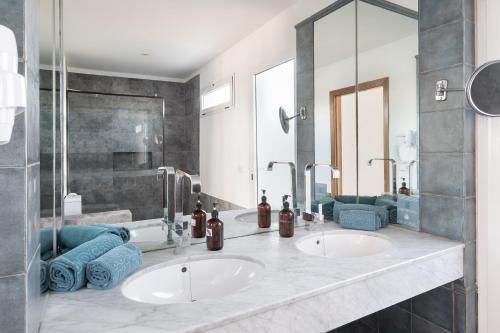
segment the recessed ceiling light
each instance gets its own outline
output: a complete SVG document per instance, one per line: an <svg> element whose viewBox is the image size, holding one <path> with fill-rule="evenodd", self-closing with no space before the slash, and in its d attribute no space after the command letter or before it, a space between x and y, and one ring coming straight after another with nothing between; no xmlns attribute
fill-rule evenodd
<svg viewBox="0 0 500 333"><path fill-rule="evenodd" d="M150 54L148 53L141 53L141 56L150 56Z"/></svg>

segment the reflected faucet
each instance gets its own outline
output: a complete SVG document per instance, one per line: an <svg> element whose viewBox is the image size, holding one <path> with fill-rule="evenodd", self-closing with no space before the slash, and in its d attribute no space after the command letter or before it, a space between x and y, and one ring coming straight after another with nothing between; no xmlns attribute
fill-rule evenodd
<svg viewBox="0 0 500 333"><path fill-rule="evenodd" d="M397 196L397 164L395 160L390 158L373 158L368 161L368 166L372 166L373 162L374 161L378 160L379 161L387 161L391 163L392 165L392 192L394 196Z"/></svg>
<svg viewBox="0 0 500 333"><path fill-rule="evenodd" d="M156 176L163 175L166 179L166 195L164 207L164 217L163 222L167 225L168 229L167 242L176 244L176 253L182 252L183 249L190 246L191 236L190 234L191 228L189 221L184 221L184 216L183 209L184 199L189 199L193 193L201 194L201 178L197 175L191 175L181 170L176 170L172 167L160 167ZM185 184L185 180L189 180L189 189L188 193L184 194Z"/></svg>
<svg viewBox="0 0 500 333"><path fill-rule="evenodd" d="M410 195L412 194L411 191L412 193L411 180L411 169L412 165L416 163L417 161L415 160L413 160L409 162L408 167L408 186Z"/></svg>
<svg viewBox="0 0 500 333"><path fill-rule="evenodd" d="M286 162L270 161L267 167L267 171L272 171L275 164L279 164L288 165L290 168L291 183L292 203L292 209L295 215L295 222L297 222L298 215L300 214L300 211L297 205L296 174L296 167L294 163L292 162Z"/></svg>
<svg viewBox="0 0 500 333"><path fill-rule="evenodd" d="M312 174L311 170L316 167L325 167L330 169L332 174L332 178L340 178L340 172L338 168L334 165L326 164L308 163L305 167L304 173L305 181L305 212L306 218L308 214L314 221L314 216L315 216L312 212L312 208L313 188L312 184L313 184ZM303 218L307 220L309 219Z"/></svg>

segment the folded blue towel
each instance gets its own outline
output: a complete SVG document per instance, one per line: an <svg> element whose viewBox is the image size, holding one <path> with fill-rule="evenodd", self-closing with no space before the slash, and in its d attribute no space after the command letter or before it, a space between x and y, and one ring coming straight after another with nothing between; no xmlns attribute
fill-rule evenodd
<svg viewBox="0 0 500 333"><path fill-rule="evenodd" d="M389 222L389 214L387 209L383 206L378 206L363 204L344 204L340 202L336 201L334 207L333 216L333 220L339 223L340 212L344 210L359 210L372 211L376 212L380 219L382 227L386 227Z"/></svg>
<svg viewBox="0 0 500 333"><path fill-rule="evenodd" d="M48 290L49 286L49 275L48 277L49 271L49 264L45 261L41 260L40 263L40 289L41 293L45 293Z"/></svg>
<svg viewBox="0 0 500 333"><path fill-rule="evenodd" d="M98 258L88 263L86 270L86 275L88 282L87 287L94 289L109 289L114 287L129 275L137 270L142 265L143 259L141 250L133 244L129 243L114 248Z"/></svg>
<svg viewBox="0 0 500 333"><path fill-rule="evenodd" d="M86 267L89 262L96 259L110 250L118 246L123 244L122 238L114 234L105 233L100 235L96 238L82 244L58 257L51 262L49 272L50 279L49 288L55 291L75 291L86 284Z"/></svg>
<svg viewBox="0 0 500 333"><path fill-rule="evenodd" d="M379 216L375 211L361 210L344 210L340 212L339 220L339 224L344 228L360 230L375 231L381 228L381 221Z"/></svg>
<svg viewBox="0 0 500 333"><path fill-rule="evenodd" d="M334 199L339 202L346 204L361 204L374 205L377 197L375 196L360 196L358 197L354 195L336 195Z"/></svg>
<svg viewBox="0 0 500 333"><path fill-rule="evenodd" d="M324 197L319 200L316 200L312 202L311 208L312 212L318 213L319 211L319 206L320 202L323 206L322 207L324 218L328 220L333 220L333 211L335 200L331 197Z"/></svg>
<svg viewBox="0 0 500 333"><path fill-rule="evenodd" d="M47 260L53 256L53 228L51 227L49 228L44 228L40 230L40 237L41 253L41 257L43 260Z"/></svg>
<svg viewBox="0 0 500 333"><path fill-rule="evenodd" d="M397 222L397 202L389 197L385 196L376 197L375 206L385 206L388 211L388 222L392 224L396 224Z"/></svg>
<svg viewBox="0 0 500 333"><path fill-rule="evenodd" d="M62 248L72 249L84 243L94 239L99 236L103 234L114 234L122 238L123 242L127 242L130 238L128 229L120 227L116 227L108 225L68 225L70 226L65 226L60 229L58 242Z"/></svg>

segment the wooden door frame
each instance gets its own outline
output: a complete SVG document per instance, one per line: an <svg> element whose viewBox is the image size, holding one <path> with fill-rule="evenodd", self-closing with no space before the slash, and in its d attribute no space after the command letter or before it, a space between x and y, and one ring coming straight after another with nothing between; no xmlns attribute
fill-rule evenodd
<svg viewBox="0 0 500 333"><path fill-rule="evenodd" d="M337 166L341 173L341 177L337 179L332 179L332 196L342 194L342 139L341 116L341 96L356 93L355 86L351 86L340 89L330 91L330 120L331 140L330 144L331 150L331 161L333 165ZM389 158L389 78L385 77L380 79L370 81L358 84L358 92L367 90L379 87L383 87L383 96L384 146L384 158ZM386 160L384 164L384 191L389 193L389 164Z"/></svg>

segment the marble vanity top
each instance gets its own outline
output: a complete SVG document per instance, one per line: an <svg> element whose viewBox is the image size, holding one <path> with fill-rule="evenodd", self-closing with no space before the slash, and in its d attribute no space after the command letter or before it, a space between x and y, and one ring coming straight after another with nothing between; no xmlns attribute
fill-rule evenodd
<svg viewBox="0 0 500 333"><path fill-rule="evenodd" d="M192 245L184 256L208 255L233 255L250 257L258 260L266 266L260 280L246 290L217 299L210 299L183 304L151 305L132 301L122 295L120 286L108 291L82 289L74 293L50 293L46 304L40 332L45 333L105 333L139 332L143 333L172 332L325 332L459 278L463 276L463 244L426 234L407 230L398 226L390 226L377 232L391 240L394 247L386 252L371 256L339 259L307 255L298 250L295 243L300 237L316 232L339 229L336 223L325 223L309 231L304 228L297 228L295 238L280 238L276 231L247 236L227 239L223 250L215 253L207 251L204 244ZM171 249L145 253L143 268L178 258Z"/></svg>

